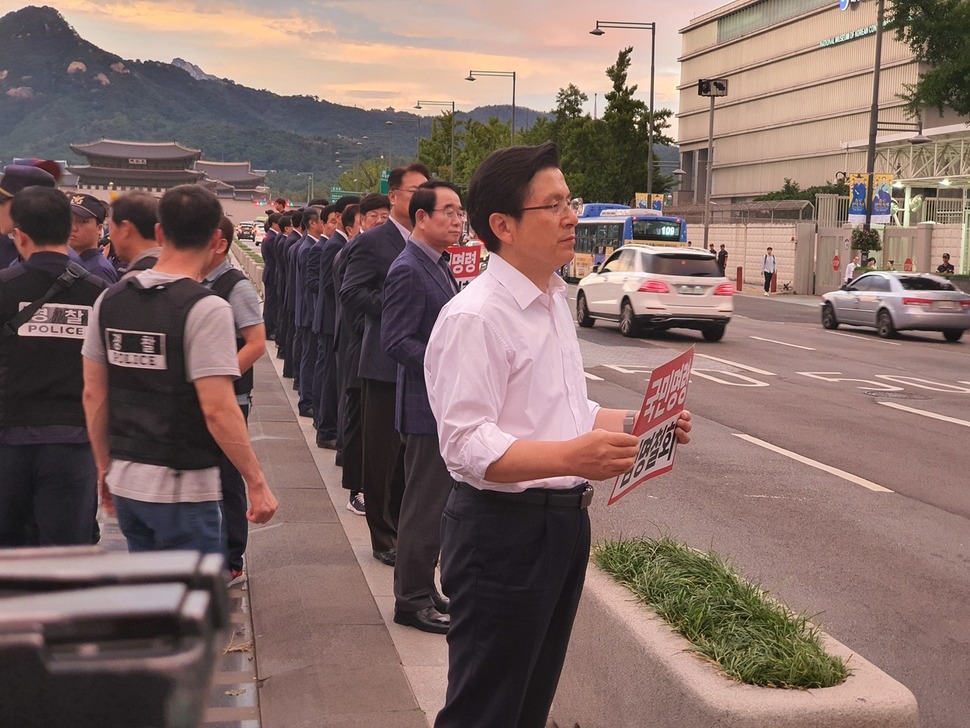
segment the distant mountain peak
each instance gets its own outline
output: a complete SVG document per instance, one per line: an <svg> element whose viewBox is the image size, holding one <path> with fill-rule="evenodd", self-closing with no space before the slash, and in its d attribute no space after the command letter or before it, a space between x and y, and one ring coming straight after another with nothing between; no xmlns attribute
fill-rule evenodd
<svg viewBox="0 0 970 728"><path fill-rule="evenodd" d="M180 68L190 74L195 80L222 81L219 77L206 73L197 65L176 56L171 63L171 65Z"/></svg>

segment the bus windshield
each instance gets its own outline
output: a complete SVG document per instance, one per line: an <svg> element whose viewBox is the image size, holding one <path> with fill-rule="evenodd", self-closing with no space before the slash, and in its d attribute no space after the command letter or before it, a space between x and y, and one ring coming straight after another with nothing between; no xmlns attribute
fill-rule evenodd
<svg viewBox="0 0 970 728"><path fill-rule="evenodd" d="M681 221L661 218L647 218L643 219L634 219L632 223L633 241L668 241L677 242L682 240Z"/></svg>

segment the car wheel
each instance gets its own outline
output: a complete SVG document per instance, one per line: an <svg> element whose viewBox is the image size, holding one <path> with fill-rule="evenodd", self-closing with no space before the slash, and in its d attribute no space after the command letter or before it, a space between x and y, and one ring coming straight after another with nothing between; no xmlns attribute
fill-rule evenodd
<svg viewBox="0 0 970 728"><path fill-rule="evenodd" d="M964 331L963 329L943 329L942 333L946 341L953 343L958 342L962 338Z"/></svg>
<svg viewBox="0 0 970 728"><path fill-rule="evenodd" d="M576 319L579 326L585 328L591 328L594 324L594 319L590 316L587 303L584 294L580 293L577 295L576 312Z"/></svg>
<svg viewBox="0 0 970 728"><path fill-rule="evenodd" d="M625 300L622 304L620 318L620 330L623 336L628 337L635 337L637 334L637 327L634 312L629 301Z"/></svg>
<svg viewBox="0 0 970 728"><path fill-rule="evenodd" d="M823 328L831 330L838 329L839 323L835 314L833 306L829 303L825 303L822 307L821 317L821 321Z"/></svg>
<svg viewBox="0 0 970 728"><path fill-rule="evenodd" d="M896 330L893 324L891 316L888 310L882 309L877 316L877 330L880 337L885 338L893 338L896 334Z"/></svg>
<svg viewBox="0 0 970 728"><path fill-rule="evenodd" d="M724 336L726 329L726 325L722 323L717 324L713 324L706 326L702 329L703 338L707 341L714 342L720 341Z"/></svg>

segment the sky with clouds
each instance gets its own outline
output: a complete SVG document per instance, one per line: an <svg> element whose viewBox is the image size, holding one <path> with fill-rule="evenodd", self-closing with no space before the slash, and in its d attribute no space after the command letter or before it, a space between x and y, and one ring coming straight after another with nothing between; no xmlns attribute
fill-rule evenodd
<svg viewBox="0 0 970 728"><path fill-rule="evenodd" d="M589 95L590 112L597 93L600 112L609 83L604 73L623 46L634 45L630 82L639 84L641 98L646 99L649 91L650 33L645 30L609 30L601 38L588 35L597 20L657 23L655 101L657 108L676 108L682 28L693 18L725 3L718 0L681 0L677 2L614 0L228 0L49 0L84 39L127 59L170 61L180 56L214 75L282 94L310 94L337 103L369 108L411 109L418 99L455 101L459 110L482 105L510 103L511 78L482 78L473 83L463 80L470 70L516 71L516 104L539 110L553 109L557 90L573 82ZM25 3L0 0L0 14L21 8Z"/></svg>

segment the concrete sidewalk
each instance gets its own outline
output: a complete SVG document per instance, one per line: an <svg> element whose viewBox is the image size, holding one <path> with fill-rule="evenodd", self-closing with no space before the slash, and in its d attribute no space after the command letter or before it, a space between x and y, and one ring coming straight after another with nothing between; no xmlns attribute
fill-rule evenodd
<svg viewBox="0 0 970 728"><path fill-rule="evenodd" d="M269 344L270 355L256 363L254 399L249 428L255 450L281 506L271 523L251 528L246 560L254 631L260 721L263 728L339 727L427 728L443 704L447 672L446 638L393 624L393 570L373 558L365 519L346 510L347 492L340 487L340 469L334 466L334 451L317 449L311 420L297 416L296 392L281 374L282 362L275 358L275 346Z"/></svg>

